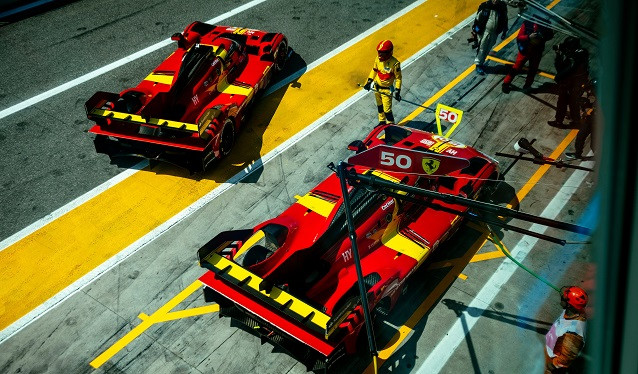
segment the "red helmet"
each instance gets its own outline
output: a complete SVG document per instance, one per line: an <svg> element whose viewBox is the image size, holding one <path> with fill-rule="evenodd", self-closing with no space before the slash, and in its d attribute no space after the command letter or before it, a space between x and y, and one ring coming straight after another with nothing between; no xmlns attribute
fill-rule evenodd
<svg viewBox="0 0 638 374"><path fill-rule="evenodd" d="M569 287L562 287L561 301L570 306L579 312L582 312L587 304L588 300L588 296L586 292L582 288L574 286Z"/></svg>
<svg viewBox="0 0 638 374"><path fill-rule="evenodd" d="M380 61L385 61L389 59L392 55L393 51L393 43L389 40L383 40L378 44L377 48L378 56Z"/></svg>

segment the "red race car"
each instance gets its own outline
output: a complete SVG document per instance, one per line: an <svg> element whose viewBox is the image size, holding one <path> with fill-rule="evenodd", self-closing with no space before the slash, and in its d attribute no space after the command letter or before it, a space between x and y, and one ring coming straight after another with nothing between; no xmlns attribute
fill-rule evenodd
<svg viewBox="0 0 638 374"><path fill-rule="evenodd" d="M88 131L97 135L94 141L97 152L107 154L112 157L126 155L164 161L183 166L192 171L203 171L214 160L228 155L250 105L258 94L266 88L274 74L282 70L289 54L288 42L283 34L236 27L216 26L195 21L181 33L174 34L171 39L177 42L177 49L137 86L118 93L97 92L85 103L87 117L97 123Z"/></svg>
<svg viewBox="0 0 638 374"><path fill-rule="evenodd" d="M240 321L263 338L286 349L313 370L329 367L338 357L356 352L357 335L365 332L360 298L339 178L333 173L281 214L251 229L222 232L198 250L200 265L209 270L199 279L205 284L204 293L207 301L216 301L220 306L220 314ZM364 279L370 310L385 315L393 308L409 275L415 271L441 243L459 227L462 217L452 211L467 213L467 207L416 196L403 200L372 192L365 188L351 188L349 192ZM376 127L362 142L354 142L351 147L360 152L381 145L450 156L462 160L466 166L444 175L433 173L438 166L424 165L429 175L381 171L359 166L353 166L358 173L375 175L392 182L474 199L499 175L498 162L470 147L435 134L393 125Z"/></svg>

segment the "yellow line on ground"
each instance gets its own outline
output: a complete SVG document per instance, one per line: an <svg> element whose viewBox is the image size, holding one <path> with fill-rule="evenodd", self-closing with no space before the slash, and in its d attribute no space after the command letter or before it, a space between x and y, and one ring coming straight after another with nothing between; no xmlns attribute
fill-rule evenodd
<svg viewBox="0 0 638 374"><path fill-rule="evenodd" d="M508 206L510 208L515 205L518 199L518 202L522 201L525 197L542 177L552 166L550 165L541 165L529 180L523 186L517 193L516 197L510 203ZM578 131L579 130L571 130L554 151L548 158L556 159L560 156L571 142L575 138Z"/></svg>
<svg viewBox="0 0 638 374"><path fill-rule="evenodd" d="M509 65L513 65L515 63L514 62L506 60L491 56L487 56L487 58L486 59L494 61L501 64ZM548 73L539 70L537 73L539 75L553 80L555 77L555 75ZM523 67L523 70L528 70L527 67Z"/></svg>
<svg viewBox="0 0 638 374"><path fill-rule="evenodd" d="M471 260L487 241L487 235L481 231L482 235L480 239L475 242L462 258L440 262L439 264L452 263L455 265L437 286L419 306L404 325L400 327L387 345L379 353L379 357L382 361L378 364L381 365L390 357L406 338L410 336L414 327L432 307L443 293ZM517 195L520 202L527 194L531 189L542 177L549 169L548 165L540 166ZM550 157L555 158L564 151L575 135L576 130L572 130L557 147ZM363 373L372 373L372 367L370 364ZM526 193L520 193L525 189Z"/></svg>
<svg viewBox="0 0 638 374"><path fill-rule="evenodd" d="M213 171L205 174L201 180L192 180L186 172L167 165L159 165L152 170L139 172L100 195L49 224L0 253L0 329L3 329L161 224L177 214L238 172L246 165L259 158L349 98L359 90L355 83L365 81L375 57L375 48L379 40L393 39L396 55L401 61L414 54L475 12L481 0L470 0L450 2L446 0L429 0L300 77L295 83L261 99L253 110L250 123L238 138L237 149ZM371 101L370 123L376 122L373 101Z"/></svg>
<svg viewBox="0 0 638 374"><path fill-rule="evenodd" d="M399 347L404 339L410 336L413 328L425 315L467 264L483 246L487 241L487 236L481 229L482 237L474 243L462 258L447 261L454 264L453 268L440 283L419 306L404 325L400 327L388 344L379 353L379 357L383 359L380 365L394 353L395 349ZM531 189L542 177L549 169L548 165L540 166L517 195L520 202L527 194ZM572 130L563 140L554 151L550 157L555 158L564 151L575 135L576 130ZM371 364L363 373L371 373ZM521 193L524 189L526 193ZM441 264L446 262L444 260Z"/></svg>
<svg viewBox="0 0 638 374"><path fill-rule="evenodd" d="M467 280L468 277L466 277L468 276L462 273L460 273L459 275L458 273L458 278L462 279L463 280Z"/></svg>
<svg viewBox="0 0 638 374"><path fill-rule="evenodd" d="M139 318L143 321L131 330L92 361L90 362L90 366L97 369L121 350L133 341L154 324L178 319L216 312L219 310L219 306L215 304L189 309L171 312L171 310L193 293L201 289L203 285L199 280L196 280L161 307L156 312L149 316L144 313L140 313Z"/></svg>
<svg viewBox="0 0 638 374"><path fill-rule="evenodd" d="M379 352L380 366L385 361L390 358L394 352L402 343L405 338L409 336L416 325L430 308L461 273L461 272L471 258L480 248L486 239L486 236L482 234L482 240L477 240L459 260L421 304L404 325L400 327L398 331L387 346ZM372 373L372 364L366 369L365 373Z"/></svg>
<svg viewBox="0 0 638 374"><path fill-rule="evenodd" d="M483 231L480 239L476 241L461 259L450 260L437 263L437 266L443 267L450 263L454 264L454 267L448 272L444 278L419 306L404 325L400 327L390 341L379 353L379 358L381 361L377 363L380 366L400 347L403 341L411 335L414 327L425 315L448 287L461 272L466 265L484 245L487 241L487 236ZM542 177L549 169L550 165L544 165L539 167L525 185L518 191L517 196L519 203L528 194L531 189ZM566 148L571 142L576 135L577 130L571 130L549 157L554 159L564 152ZM472 71L474 70L474 66L470 66L446 87L435 100L429 99L424 106L428 106L463 79ZM493 50L498 51L517 36L513 34ZM420 108L409 115L402 123L413 119L424 110ZM363 373L375 373L375 369L371 363ZM555 0L546 8L550 9L562 0Z"/></svg>
<svg viewBox="0 0 638 374"><path fill-rule="evenodd" d="M463 72L434 95L424 102L423 106L428 107L435 103L438 100L446 93L450 90L469 75L469 74L475 70L475 65L472 65ZM399 124L403 125L404 124L411 121L415 118L425 110L425 108L419 107L402 120Z"/></svg>
<svg viewBox="0 0 638 374"><path fill-rule="evenodd" d="M476 254L470 261L470 263L472 263L490 260L503 257L505 256L501 251L498 250L494 251Z"/></svg>

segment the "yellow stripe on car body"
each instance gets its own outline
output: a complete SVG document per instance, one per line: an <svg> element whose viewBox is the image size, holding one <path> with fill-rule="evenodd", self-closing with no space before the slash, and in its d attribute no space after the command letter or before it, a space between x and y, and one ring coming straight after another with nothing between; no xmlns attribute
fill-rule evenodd
<svg viewBox="0 0 638 374"><path fill-rule="evenodd" d="M150 73L144 80L163 84L170 85L172 84L174 76L173 74L162 74Z"/></svg>
<svg viewBox="0 0 638 374"><path fill-rule="evenodd" d="M297 195L294 197L298 200L297 203L301 205L326 218L330 215L336 204L322 199L311 195L308 193L302 197L302 196Z"/></svg>

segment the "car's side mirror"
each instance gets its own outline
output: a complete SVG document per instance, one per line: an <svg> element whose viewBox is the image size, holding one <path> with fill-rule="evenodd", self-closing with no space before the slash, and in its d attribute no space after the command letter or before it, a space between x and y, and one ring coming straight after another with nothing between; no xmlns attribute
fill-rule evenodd
<svg viewBox="0 0 638 374"><path fill-rule="evenodd" d="M182 33L176 33L171 36L171 40L177 42L178 48L182 48L181 49L185 48L186 42L186 41Z"/></svg>
<svg viewBox="0 0 638 374"><path fill-rule="evenodd" d="M366 147L364 143L360 140L355 140L348 145L348 149L352 151L355 151L357 154L366 150Z"/></svg>

